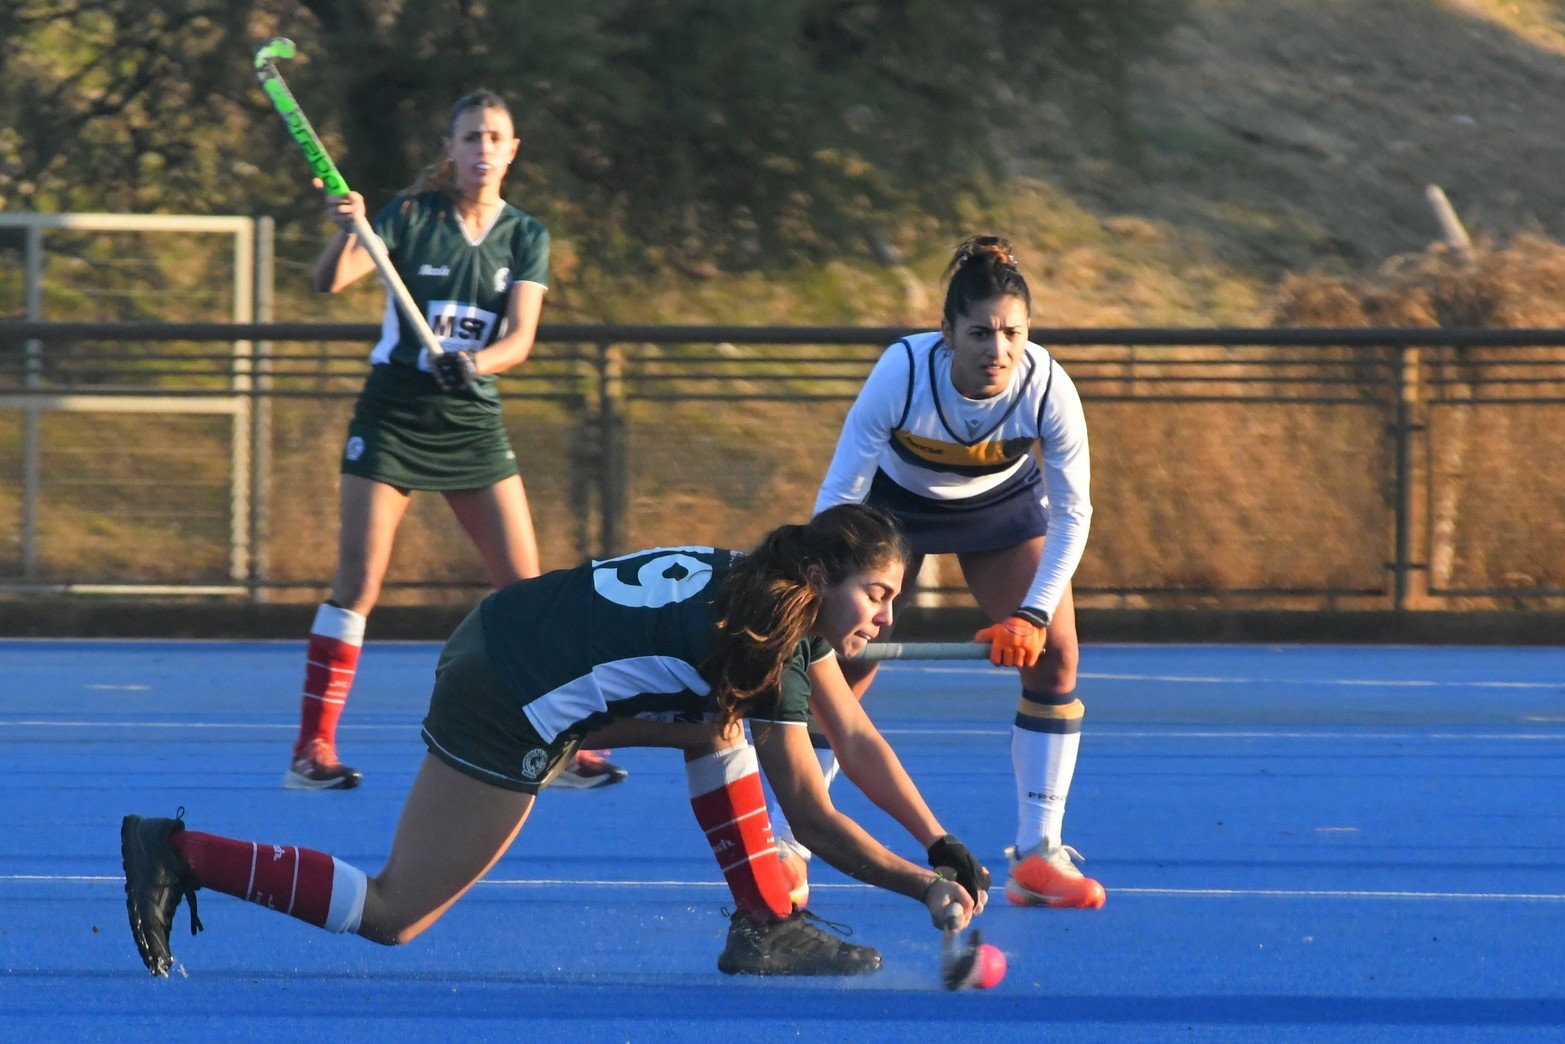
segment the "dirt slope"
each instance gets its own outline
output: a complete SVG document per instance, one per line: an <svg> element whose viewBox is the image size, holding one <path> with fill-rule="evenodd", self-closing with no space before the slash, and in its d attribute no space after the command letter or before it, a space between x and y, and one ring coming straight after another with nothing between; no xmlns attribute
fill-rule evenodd
<svg viewBox="0 0 1565 1044"><path fill-rule="evenodd" d="M1135 69L1130 103L1135 165L1116 164L1106 117L1097 128L1051 113L1019 132L1017 170L1056 184L1095 212L1151 219L1212 250L1222 262L1275 279L1288 270L1370 270L1392 255L1422 249L1440 233L1424 194L1428 184L1441 184L1473 234L1504 240L1520 230L1565 236L1565 46L1550 19L1560 17L1560 5L1544 2L1440 2L1436 0L1195 0L1188 22L1172 33L1158 56Z"/></svg>

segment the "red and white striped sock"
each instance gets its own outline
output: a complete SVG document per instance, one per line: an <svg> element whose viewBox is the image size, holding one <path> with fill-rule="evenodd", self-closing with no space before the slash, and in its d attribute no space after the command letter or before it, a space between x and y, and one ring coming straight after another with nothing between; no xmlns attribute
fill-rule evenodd
<svg viewBox="0 0 1565 1044"><path fill-rule="evenodd" d="M692 809L709 842L738 907L758 920L769 921L789 916L793 909L771 828L755 750L746 742L685 763Z"/></svg>
<svg viewBox="0 0 1565 1044"><path fill-rule="evenodd" d="M365 872L320 851L289 846L265 845L182 829L170 835L169 845L192 867L199 885L261 905L339 934L357 932L362 916L368 881Z"/></svg>
<svg viewBox="0 0 1565 1044"><path fill-rule="evenodd" d="M309 638L304 686L301 703L300 731L294 747L294 756L301 756L314 740L322 740L335 747L335 732L354 678L364 637L366 617L326 602L317 611Z"/></svg>

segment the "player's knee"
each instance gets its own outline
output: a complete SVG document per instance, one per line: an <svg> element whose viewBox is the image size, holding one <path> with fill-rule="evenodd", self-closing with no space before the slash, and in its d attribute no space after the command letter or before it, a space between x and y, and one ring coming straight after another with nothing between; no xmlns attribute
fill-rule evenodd
<svg viewBox="0 0 1565 1044"><path fill-rule="evenodd" d="M1035 668L1022 670L1024 688L1029 691L1050 697L1050 702L1065 702L1064 698L1074 692L1077 682L1077 674L1073 665L1039 663Z"/></svg>
<svg viewBox="0 0 1565 1044"><path fill-rule="evenodd" d="M878 663L873 661L868 662L848 660L839 661L845 679L856 699L862 700L878 671Z"/></svg>
<svg viewBox="0 0 1565 1044"><path fill-rule="evenodd" d="M875 674L879 663L875 661L839 660L841 670L845 679L851 686L870 678Z"/></svg>
<svg viewBox="0 0 1565 1044"><path fill-rule="evenodd" d="M357 933L365 939L386 946L401 946L417 937L433 920L428 917L419 918L386 901L374 878L369 883L364 907Z"/></svg>
<svg viewBox="0 0 1565 1044"><path fill-rule="evenodd" d="M1063 697L1074 691L1077 683L1077 670L1079 662L1079 650L1072 644L1047 648L1044 655L1034 667L1022 669L1023 682L1026 688L1035 692L1046 693L1052 696Z"/></svg>
<svg viewBox="0 0 1565 1044"><path fill-rule="evenodd" d="M422 933L427 924L372 921L367 919L362 923L357 934L368 940L386 946L401 946L411 941Z"/></svg>

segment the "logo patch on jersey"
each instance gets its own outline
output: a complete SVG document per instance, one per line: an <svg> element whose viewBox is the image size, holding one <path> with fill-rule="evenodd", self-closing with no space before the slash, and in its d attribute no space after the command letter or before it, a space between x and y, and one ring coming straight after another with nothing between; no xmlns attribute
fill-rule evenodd
<svg viewBox="0 0 1565 1044"><path fill-rule="evenodd" d="M893 432L893 436L904 449L920 460L936 465L975 467L1003 466L1016 460L1027 452L1033 440L1029 438L1014 438L996 442L982 442L970 446L922 437L903 430Z"/></svg>
<svg viewBox="0 0 1565 1044"><path fill-rule="evenodd" d="M422 277L446 277L450 275L450 271L449 266L445 265L436 266L431 264L425 263L419 268L418 275Z"/></svg>
<svg viewBox="0 0 1565 1044"><path fill-rule="evenodd" d="M549 761L549 756L547 750L535 748L527 753L523 759L521 769L522 775L528 779L538 779L546 769Z"/></svg>
<svg viewBox="0 0 1565 1044"><path fill-rule="evenodd" d="M507 291L511 285L511 271L509 267L502 267L496 271L494 278L494 291L497 293L503 293Z"/></svg>
<svg viewBox="0 0 1565 1044"><path fill-rule="evenodd" d="M345 459L349 461L357 461L363 456L365 449L365 443L363 438L359 436L352 436L347 441L344 454Z"/></svg>
<svg viewBox="0 0 1565 1044"><path fill-rule="evenodd" d="M488 344L500 318L495 313L466 302L447 300L431 300L426 307L428 324L432 332L446 350L471 350L481 348Z"/></svg>

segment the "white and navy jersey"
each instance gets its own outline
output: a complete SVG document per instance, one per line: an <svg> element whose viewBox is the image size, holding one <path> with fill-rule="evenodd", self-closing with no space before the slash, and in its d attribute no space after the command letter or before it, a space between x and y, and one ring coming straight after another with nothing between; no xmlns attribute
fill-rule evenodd
<svg viewBox="0 0 1565 1044"><path fill-rule="evenodd" d="M486 647L497 672L540 736L550 744L563 733L582 733L615 718L648 717L670 720L700 720L710 708L710 685L700 673L717 628L712 599L739 552L698 546L648 550L520 581L488 596L480 605ZM799 643L785 669L779 691L755 701L744 716L754 719L801 725L808 720L809 666L834 654L827 642L811 637Z"/></svg>
<svg viewBox="0 0 1565 1044"><path fill-rule="evenodd" d="M373 227L417 306L422 310L433 334L447 350L481 350L503 334L511 286L524 281L546 286L550 239L542 223L509 204L504 204L476 240L470 236L448 195L434 190L411 197L398 197L374 218ZM417 334L405 327L394 301L388 293L380 340L371 352L372 364L392 363L429 369Z"/></svg>
<svg viewBox="0 0 1565 1044"><path fill-rule="evenodd" d="M1090 465L1086 425L1079 395L1066 373L1041 346L1028 342L1005 391L986 399L969 399L957 391L951 379L952 352L939 331L905 337L887 349L873 369L849 413L815 505L816 513L838 504L864 501L878 470L901 488L928 499L958 504L1024 478L1039 465L1033 455L1036 446L1042 463L1042 504L1049 521L1043 557L1023 605L1051 616L1078 566L1090 529Z"/></svg>

